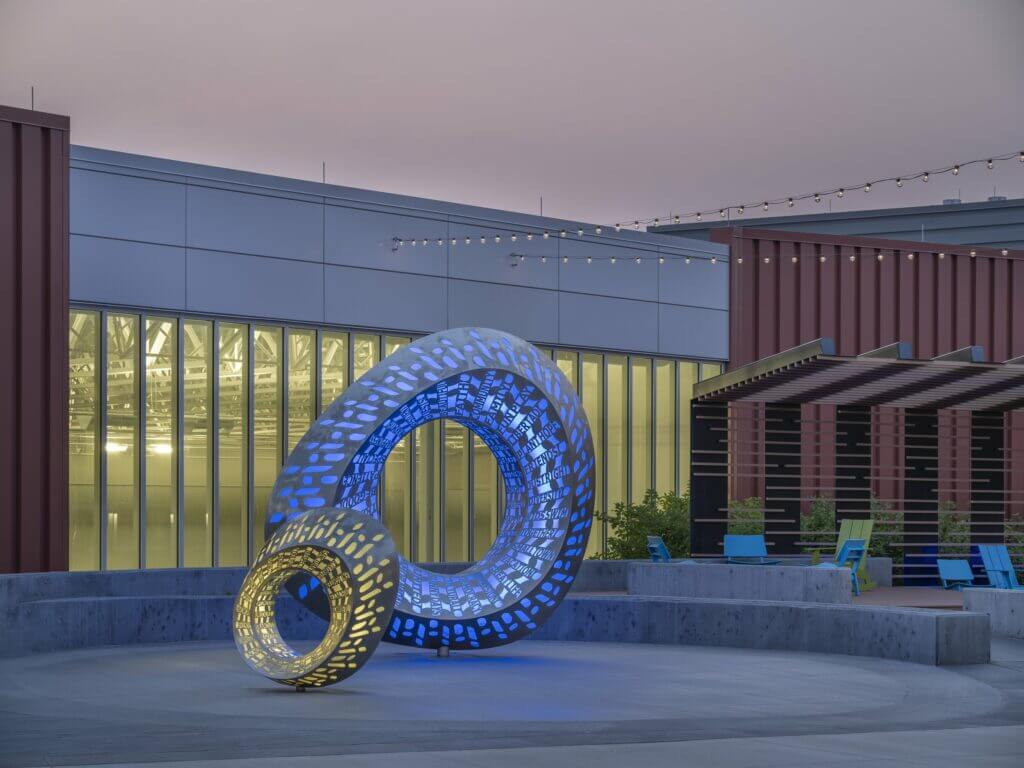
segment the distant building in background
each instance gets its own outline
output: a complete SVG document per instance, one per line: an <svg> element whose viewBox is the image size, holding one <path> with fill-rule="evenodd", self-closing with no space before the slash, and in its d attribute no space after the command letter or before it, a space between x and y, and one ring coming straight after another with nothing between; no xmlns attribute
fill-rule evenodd
<svg viewBox="0 0 1024 768"><path fill-rule="evenodd" d="M939 205L773 217L738 217L710 222L670 225L649 228L649 231L695 239L713 239L711 232L738 226L833 235L850 235L898 240L953 244L964 244L1013 249L1024 249L1024 198L1008 199L994 195L985 201L963 203L953 198Z"/></svg>

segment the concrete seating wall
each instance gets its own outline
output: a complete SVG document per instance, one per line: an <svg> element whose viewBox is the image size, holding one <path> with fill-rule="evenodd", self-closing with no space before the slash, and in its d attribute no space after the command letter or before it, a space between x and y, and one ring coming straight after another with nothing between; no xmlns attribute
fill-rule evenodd
<svg viewBox="0 0 1024 768"><path fill-rule="evenodd" d="M953 611L749 600L625 596L569 596L533 637L540 640L656 643L835 653L876 657L933 665L988 663L990 655L989 625L985 615Z"/></svg>
<svg viewBox="0 0 1024 768"><path fill-rule="evenodd" d="M964 589L964 610L985 614L990 618L992 634L1024 639L1024 591L999 589Z"/></svg>
<svg viewBox="0 0 1024 768"><path fill-rule="evenodd" d="M639 595L836 603L851 604L853 599L849 570L777 565L736 565L725 563L704 564L629 562L627 570L627 592L632 595Z"/></svg>

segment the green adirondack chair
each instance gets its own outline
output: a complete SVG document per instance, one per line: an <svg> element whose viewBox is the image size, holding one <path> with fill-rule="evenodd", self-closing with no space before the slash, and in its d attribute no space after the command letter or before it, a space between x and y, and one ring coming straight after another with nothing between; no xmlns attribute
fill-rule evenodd
<svg viewBox="0 0 1024 768"><path fill-rule="evenodd" d="M836 551L840 551L847 540L863 540L865 553L858 570L858 578L862 590L869 590L875 586L870 580L867 573L867 551L869 547L873 526L873 521L869 519L843 519L841 523L837 540Z"/></svg>

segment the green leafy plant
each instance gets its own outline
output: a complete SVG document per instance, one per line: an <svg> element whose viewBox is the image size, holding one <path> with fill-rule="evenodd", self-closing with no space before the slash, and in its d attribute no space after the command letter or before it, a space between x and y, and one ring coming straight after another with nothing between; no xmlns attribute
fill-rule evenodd
<svg viewBox="0 0 1024 768"><path fill-rule="evenodd" d="M872 535L868 550L868 556L892 558L894 565L902 560L903 551L901 545L903 534L903 516L902 511L893 509L890 504L872 497L869 502L871 518L874 522Z"/></svg>
<svg viewBox="0 0 1024 768"><path fill-rule="evenodd" d="M648 557L647 535L660 535L673 559L690 555L690 498L688 492L682 495L671 493L659 494L653 489L647 491L640 503L631 504L617 503L611 515L595 510L595 520L608 522L607 554L595 555L593 559L644 559Z"/></svg>
<svg viewBox="0 0 1024 768"><path fill-rule="evenodd" d="M763 504L760 497L749 497L743 500L734 500L729 503L727 530L729 534L748 535L764 534L764 520Z"/></svg>
<svg viewBox="0 0 1024 768"><path fill-rule="evenodd" d="M814 497L811 502L808 513L800 518L801 532L801 538L806 545L804 551L811 554L813 562L816 556L820 562L820 550L824 548L829 549L835 544L836 530L836 506L834 500L826 497Z"/></svg>
<svg viewBox="0 0 1024 768"><path fill-rule="evenodd" d="M957 510L955 502L951 501L940 502L938 513L938 533L939 557L946 557L957 555L962 555L966 556L970 554L970 518L969 513Z"/></svg>

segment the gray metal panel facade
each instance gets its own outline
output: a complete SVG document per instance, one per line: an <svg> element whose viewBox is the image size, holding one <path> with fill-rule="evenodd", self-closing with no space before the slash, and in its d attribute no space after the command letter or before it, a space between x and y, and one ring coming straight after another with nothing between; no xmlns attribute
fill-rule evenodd
<svg viewBox="0 0 1024 768"><path fill-rule="evenodd" d="M71 184L71 301L80 303L363 328L418 334L467 324L495 327L544 344L727 360L728 275L726 246L660 234L606 231L598 238L577 239L574 222L73 146ZM528 228L539 234L512 242L511 233ZM429 242L408 245L413 237Z"/></svg>
<svg viewBox="0 0 1024 768"><path fill-rule="evenodd" d="M707 240L712 230L728 227L744 226L821 234L867 236L898 240L984 246L1013 249L1024 249L1024 197L1008 200L859 211L776 217L733 217L727 221L662 226L652 230L658 233Z"/></svg>

